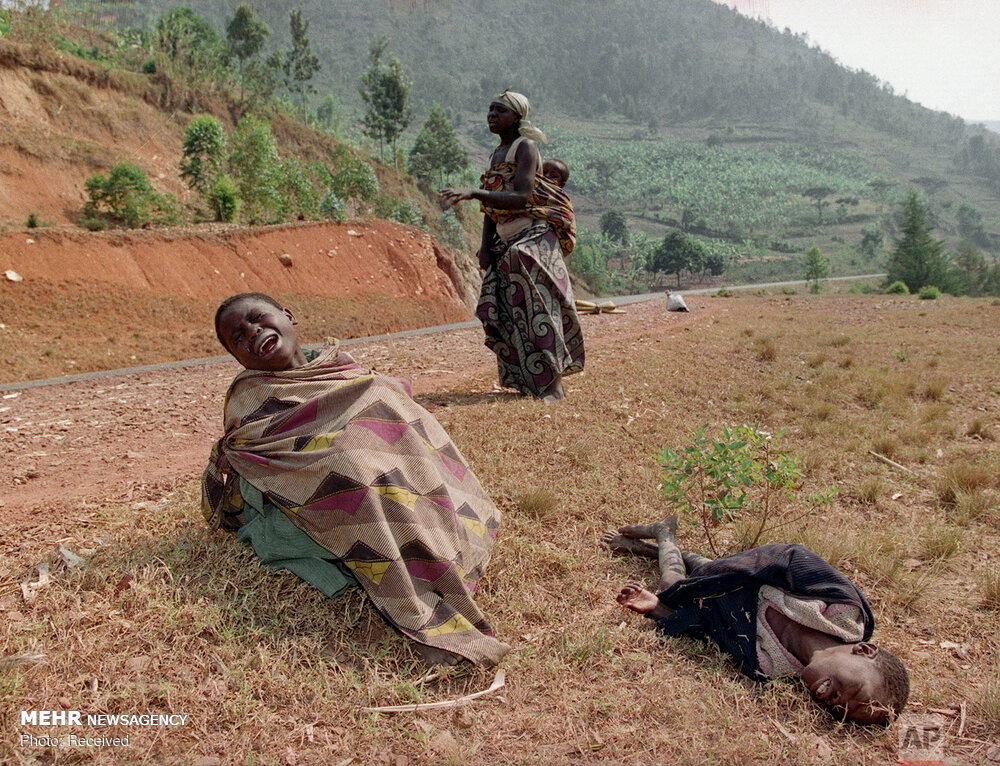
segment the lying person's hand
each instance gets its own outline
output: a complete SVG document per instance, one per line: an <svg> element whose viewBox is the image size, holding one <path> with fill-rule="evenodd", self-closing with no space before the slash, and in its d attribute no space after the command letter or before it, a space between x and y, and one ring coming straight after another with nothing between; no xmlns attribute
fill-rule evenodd
<svg viewBox="0 0 1000 766"><path fill-rule="evenodd" d="M637 613L653 617L665 616L670 612L661 603L655 594L646 589L641 583L632 582L624 586L616 597L617 602L623 606Z"/></svg>

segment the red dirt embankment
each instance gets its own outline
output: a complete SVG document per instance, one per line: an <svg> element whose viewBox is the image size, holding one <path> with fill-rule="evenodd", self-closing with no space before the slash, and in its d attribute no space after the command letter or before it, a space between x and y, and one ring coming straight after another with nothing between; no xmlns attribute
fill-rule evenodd
<svg viewBox="0 0 1000 766"><path fill-rule="evenodd" d="M211 321L220 299L241 291L268 291L293 308L310 332L302 339L308 343L327 336L350 337L469 319L473 290L451 259L425 231L383 221L354 221L344 224L314 223L255 228L210 226L173 232L129 232L95 233L61 230L26 230L0 235L0 273L12 269L23 281L0 280L0 382L220 354Z"/></svg>

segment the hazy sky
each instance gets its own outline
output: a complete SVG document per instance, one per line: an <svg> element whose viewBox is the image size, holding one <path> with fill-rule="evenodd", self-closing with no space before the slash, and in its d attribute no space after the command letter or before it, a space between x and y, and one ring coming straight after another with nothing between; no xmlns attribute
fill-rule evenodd
<svg viewBox="0 0 1000 766"><path fill-rule="evenodd" d="M966 121L1000 120L1000 0L716 0L756 16L764 8L776 28L808 33L810 44L818 45L847 67L867 70L916 102L963 117Z"/></svg>

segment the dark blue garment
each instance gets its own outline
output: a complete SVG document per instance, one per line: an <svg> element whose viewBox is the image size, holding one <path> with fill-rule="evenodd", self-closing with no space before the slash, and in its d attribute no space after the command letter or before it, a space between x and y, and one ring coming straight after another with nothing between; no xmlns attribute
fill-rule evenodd
<svg viewBox="0 0 1000 766"><path fill-rule="evenodd" d="M819 556L800 545L777 544L764 546L718 559L695 568L690 575L659 594L660 603L674 611L657 621L658 628L669 636L689 635L702 639L710 638L733 657L743 674L757 681L767 680L758 664L756 616L758 607L758 593L761 586L770 585L804 599L817 599L829 604L839 603L855 605L860 609L864 627L863 640L869 640L874 628L874 617L866 599L853 583Z"/></svg>

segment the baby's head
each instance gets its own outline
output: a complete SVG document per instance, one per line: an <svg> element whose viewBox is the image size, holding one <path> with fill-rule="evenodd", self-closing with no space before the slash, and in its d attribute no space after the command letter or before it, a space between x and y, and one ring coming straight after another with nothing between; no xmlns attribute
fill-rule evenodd
<svg viewBox="0 0 1000 766"><path fill-rule="evenodd" d="M567 165L559 159L549 159L544 162L542 166L542 175L557 186L563 188L568 181L570 175Z"/></svg>
<svg viewBox="0 0 1000 766"><path fill-rule="evenodd" d="M909 696L909 676L901 661L890 653L870 643L862 642L842 645L817 651L802 673L802 677L814 699L836 715L864 724L886 724L901 712Z"/></svg>
<svg viewBox="0 0 1000 766"><path fill-rule="evenodd" d="M241 293L228 298L221 303L215 315L215 329L220 342L246 369L272 371L286 370L305 364L305 357L299 345L295 329L296 321L294 315L271 296L261 293Z"/></svg>

